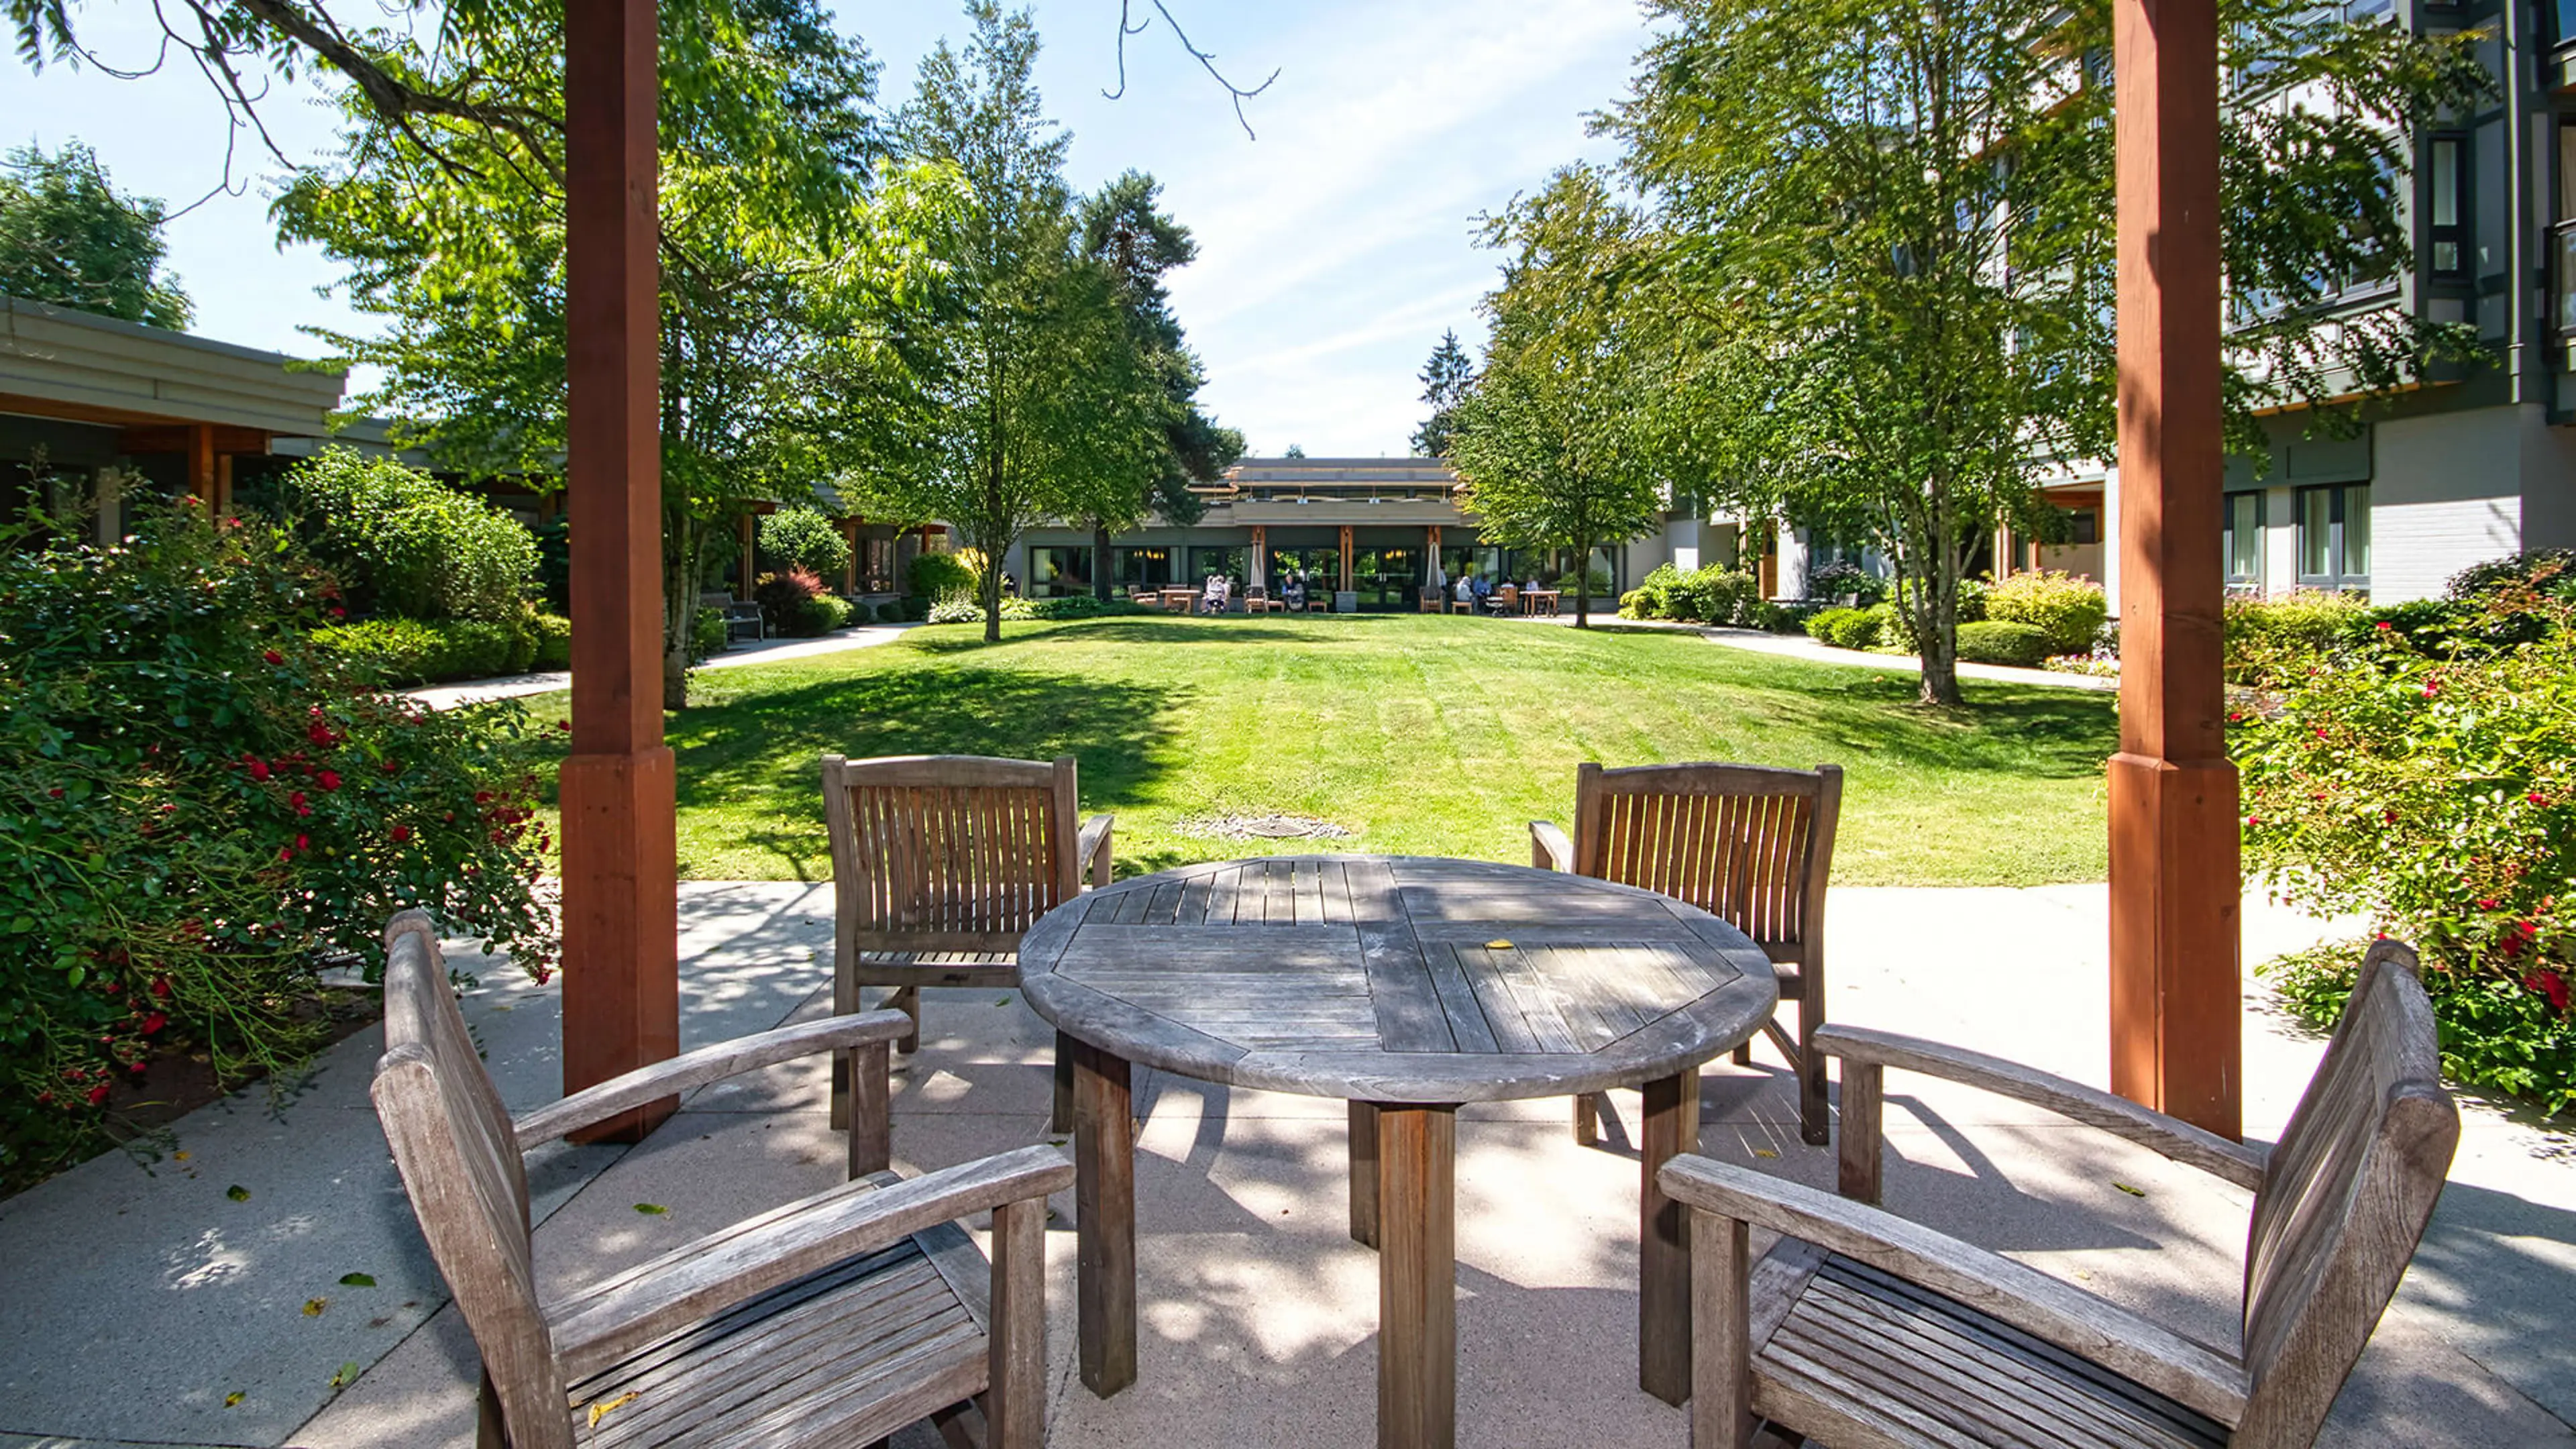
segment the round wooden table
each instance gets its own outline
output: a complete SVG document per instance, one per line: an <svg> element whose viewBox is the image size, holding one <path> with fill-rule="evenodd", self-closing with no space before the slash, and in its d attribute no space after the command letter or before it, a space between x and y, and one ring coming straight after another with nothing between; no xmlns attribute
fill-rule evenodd
<svg viewBox="0 0 2576 1449"><path fill-rule="evenodd" d="M1383 1449L1443 1449L1455 1443L1454 1116L1460 1104L1643 1087L1639 1381L1670 1404L1689 1396L1689 1275L1685 1212L1659 1192L1656 1170L1698 1141L1697 1067L1749 1039L1776 1007L1775 975L1766 955L1735 927L1678 900L1593 879L1511 865L1409 857L1281 856L1191 867L1116 883L1052 910L1026 934L1019 957L1023 993L1074 1060L1080 1364L1084 1383L1103 1398L1131 1385L1137 1374L1131 1063L1210 1082L1347 1099L1351 1105L1352 1236L1381 1252L1379 1441Z"/></svg>

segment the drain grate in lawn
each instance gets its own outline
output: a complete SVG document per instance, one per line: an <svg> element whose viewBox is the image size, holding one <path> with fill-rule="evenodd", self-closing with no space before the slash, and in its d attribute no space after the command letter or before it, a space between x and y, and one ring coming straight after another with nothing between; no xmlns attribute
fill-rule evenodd
<svg viewBox="0 0 2576 1449"><path fill-rule="evenodd" d="M1170 833L1185 837L1228 840L1315 838L1319 839L1348 839L1356 832L1332 822L1293 814L1273 813L1254 815L1233 814L1179 819L1170 826Z"/></svg>

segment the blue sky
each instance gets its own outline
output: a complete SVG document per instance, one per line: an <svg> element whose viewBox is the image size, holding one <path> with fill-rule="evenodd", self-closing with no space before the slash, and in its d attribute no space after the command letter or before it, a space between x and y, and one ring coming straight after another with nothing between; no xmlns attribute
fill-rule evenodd
<svg viewBox="0 0 2576 1449"><path fill-rule="evenodd" d="M1202 259L1173 282L1175 305L1210 373L1205 402L1262 454L1299 443L1313 456L1401 454L1420 412L1415 374L1445 326L1477 340L1476 299L1492 282L1495 257L1475 246L1472 217L1540 184L1552 168L1611 148L1584 135L1582 115L1619 95L1647 29L1629 0L1411 0L1402 4L1170 0L1192 37L1240 82L1281 74L1246 110L1259 140L1246 140L1222 94L1161 26L1128 40L1126 98L1104 98L1116 79L1114 0L1041 0L1034 7L1047 47L1039 76L1053 116L1073 131L1072 180L1088 188L1132 166L1163 180L1169 209L1199 235ZM221 113L193 69L128 81L50 66L40 77L0 60L0 143L89 141L122 187L182 204L206 194L223 176L226 137ZM264 211L275 164L245 136L236 155L242 195L216 195L169 227L173 264L198 306L197 331L229 341L310 354L299 325L366 326L326 289L336 273L312 250L279 251ZM961 14L930 0L841 0L836 16L884 61L883 92L890 103L909 93L916 60L942 36L963 34ZM289 155L300 162L328 152L333 119L310 87L282 88L267 113ZM80 10L102 56L123 68L149 62L152 27L146 9L130 0Z"/></svg>

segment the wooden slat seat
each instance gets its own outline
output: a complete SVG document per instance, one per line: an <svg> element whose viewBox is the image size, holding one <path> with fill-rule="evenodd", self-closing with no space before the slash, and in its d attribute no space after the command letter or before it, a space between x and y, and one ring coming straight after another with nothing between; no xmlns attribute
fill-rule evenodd
<svg viewBox="0 0 2576 1449"><path fill-rule="evenodd" d="M1848 1449L1991 1446L2019 1449L2195 1449L2301 1449L2312 1444L2422 1239L2457 1145L2458 1112L2439 1082L2437 1031L2410 949L2382 939L2368 953L2330 1046L2276 1146L2268 1152L2224 1139L2081 1084L1918 1038L1836 1024L1817 1033L1815 1048L1844 1062L1840 1197L1699 1156L1677 1156L1660 1169L1665 1191L1691 1209L1693 1442L1705 1449L1748 1444L1760 1420ZM1883 1074L1891 1066L1956 1080L2051 1109L2253 1191L2237 1352L2201 1343L2035 1269L1880 1210ZM1784 1235L1759 1265L1747 1264L1748 1231L1757 1227Z"/></svg>
<svg viewBox="0 0 2576 1449"><path fill-rule="evenodd" d="M954 1402L956 1382L977 1376L986 1354L982 1301L969 1305L923 1250L922 1235L809 1275L654 1344L568 1387L578 1442L595 1449L694 1444L751 1446L782 1442L786 1430L801 1440L869 1444ZM972 1243L950 1223L940 1228L973 1255Z"/></svg>
<svg viewBox="0 0 2576 1449"><path fill-rule="evenodd" d="M1571 836L1551 822L1531 822L1533 865L1611 880L1675 897L1724 919L1754 939L1774 962L1782 1007L1798 1010L1795 1035L1774 1021L1763 1028L1797 1072L1802 1140L1819 1146L1831 1140L1824 1067L1810 1040L1825 1020L1824 907L1839 818L1842 771L1831 764L1809 771L1720 763L1699 763L1611 769L1587 761L1578 766L1575 823ZM1597 1140L1597 1099L1576 1099L1574 1130L1579 1143ZM1737 1064L1750 1064L1749 1045L1734 1053Z"/></svg>
<svg viewBox="0 0 2576 1449"><path fill-rule="evenodd" d="M1922 1445L2080 1446L2084 1449L2220 1449L2229 1442L2227 1428L2195 1410L2104 1370L1982 1312L1838 1254L1818 1257L1795 1240L1787 1239L1754 1277L1753 1321L1777 1324L1756 1348L1755 1412L1795 1416L1812 1439L1835 1445L1895 1441ZM1766 1403L1764 1385L1778 1385Z"/></svg>
<svg viewBox="0 0 2576 1449"><path fill-rule="evenodd" d="M853 760L826 754L821 763L836 901L834 998L836 1013L857 1012L866 987L892 988L884 1005L905 1012L913 1027L896 1046L906 1054L917 1049L924 986L1016 987L1018 951L1024 932L1049 910L1081 893L1086 871L1093 885L1107 885L1112 869L1114 817L1098 815L1077 826L1078 768L1070 755L1049 763L964 756L908 756ZM1059 1039L1052 1130L1070 1131L1071 1057ZM837 1068L831 1102L835 1128L849 1121L847 1073Z"/></svg>

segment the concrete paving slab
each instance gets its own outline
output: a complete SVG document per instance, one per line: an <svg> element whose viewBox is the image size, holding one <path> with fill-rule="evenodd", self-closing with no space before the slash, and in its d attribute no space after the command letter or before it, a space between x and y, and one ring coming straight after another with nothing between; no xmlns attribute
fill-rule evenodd
<svg viewBox="0 0 2576 1449"><path fill-rule="evenodd" d="M184 1122L198 1178L103 1161L0 1207L0 1430L214 1444L470 1446L472 1345L423 1262L362 1095L375 1047L354 1038L282 1127L237 1107ZM1074 1377L1072 1204L1056 1201L1048 1240L1054 1444L1360 1447L1374 1441L1376 1261L1348 1238L1343 1104L1220 1087L1139 1073L1141 1382L1112 1401L1095 1400ZM1462 1443L1683 1445L1683 1416L1635 1390L1636 1096L1614 1092L1601 1149L1574 1147L1563 1101L1499 1105L1462 1114L1458 1170ZM2330 1423L2325 1444L2575 1445L2563 1349L2576 1304L2575 1145L2565 1132L2471 1100L2461 1158L2425 1248ZM2232 1343L2247 1195L2032 1110L1942 1083L1891 1078L1889 1204L2221 1343ZM1832 1014L1942 1036L2099 1082L2105 1074L2103 890L2078 886L2026 891L1836 891ZM843 1140L822 1125L822 1071L799 1063L698 1095L647 1145L542 1160L539 1266L549 1286L588 1280L716 1225L838 1182ZM1008 992L929 992L923 1052L903 1061L895 1099L897 1161L920 1171L1043 1139L1051 1033ZM826 897L818 887L691 885L684 914L692 1045L827 1009ZM1703 1079L1703 1151L1759 1170L1829 1187L1831 1152L1799 1143L1787 1074L1765 1045L1751 1071L1716 1063ZM556 994L491 970L467 1007L518 1109L553 1095ZM2321 1048L2248 980L2248 1117L2258 1134L2276 1131ZM2248 960L2343 930L2256 903L2247 905ZM361 1249L377 1254L379 1291L406 1315L373 1330L336 1279ZM249 1375L261 1402L222 1412L186 1395L227 1374ZM354 1343L373 1367L333 1401L309 1382L345 1361ZM85 1382L46 1366L68 1358L92 1365ZM255 1188L248 1204L221 1196L234 1180Z"/></svg>

